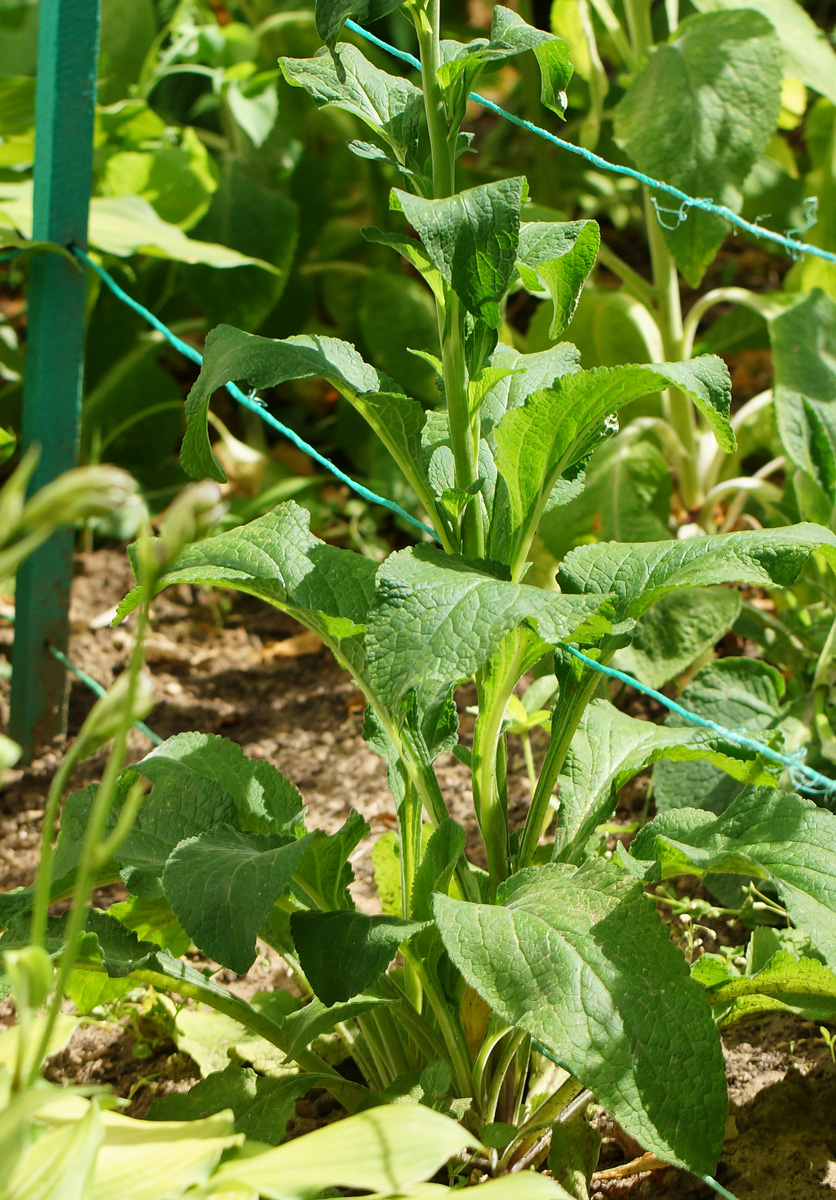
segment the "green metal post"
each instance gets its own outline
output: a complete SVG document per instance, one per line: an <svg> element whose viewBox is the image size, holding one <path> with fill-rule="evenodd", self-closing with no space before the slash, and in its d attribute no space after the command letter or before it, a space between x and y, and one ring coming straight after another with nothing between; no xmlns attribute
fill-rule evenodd
<svg viewBox="0 0 836 1200"><path fill-rule="evenodd" d="M89 199L91 186L100 0L40 0L34 184L33 238L86 248ZM22 439L23 447L38 443L42 454L31 485L36 489L77 463L84 347L85 281L83 269L62 255L46 253L31 256L28 304L27 351ZM70 529L58 533L26 562L17 577L10 732L28 754L64 731L66 719L66 672L48 649L49 644L65 653L69 628L68 613L74 537Z"/></svg>

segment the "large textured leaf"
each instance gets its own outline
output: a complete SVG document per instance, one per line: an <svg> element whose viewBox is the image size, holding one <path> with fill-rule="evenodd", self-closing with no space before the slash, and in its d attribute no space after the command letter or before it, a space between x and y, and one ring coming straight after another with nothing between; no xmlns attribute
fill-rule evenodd
<svg viewBox="0 0 836 1200"><path fill-rule="evenodd" d="M239 974L245 974L256 958L255 940L272 906L287 889L292 875L306 848L308 837L291 841L242 832L230 826L219 825L176 846L165 865L162 879L164 891L180 923L203 953Z"/></svg>
<svg viewBox="0 0 836 1200"><path fill-rule="evenodd" d="M806 932L814 946L822 953L831 969L836 968L836 816L796 794L765 787L747 789L718 817L692 807L663 813L639 832L630 850L636 860L653 863L648 872L658 879L683 874L731 873L769 880L775 885L793 923Z"/></svg>
<svg viewBox="0 0 836 1200"><path fill-rule="evenodd" d="M423 105L423 92L403 77L391 75L373 66L356 47L342 43L337 50L343 73L342 79L326 49L309 59L280 58L282 70L289 83L305 89L319 106L330 106L353 114L384 139L405 164L412 160L416 151Z"/></svg>
<svg viewBox="0 0 836 1200"><path fill-rule="evenodd" d="M530 619L546 642L565 640L573 629L578 634L588 622L603 632L606 624L596 614L601 606L587 598L580 606L575 599L484 575L478 565L429 547L418 547L391 555L379 570L374 603L368 619L366 642L370 680L376 692L393 711L412 687L427 701L445 697L450 687L468 677L479 668L506 633Z"/></svg>
<svg viewBox="0 0 836 1200"><path fill-rule="evenodd" d="M362 670L363 652L361 637L373 589L376 566L369 558L327 545L309 532L310 513L289 501L246 525L189 546L159 584L160 589L179 582L200 583L246 592L272 603L315 631L333 650L356 670ZM120 617L133 609L139 601L140 592L136 588L120 606Z"/></svg>
<svg viewBox="0 0 836 1200"><path fill-rule="evenodd" d="M271 764L263 760L248 758L238 744L218 735L193 732L177 734L152 750L135 768L155 784L170 783L169 779L184 779L189 772L202 779L220 784L234 798L239 825L244 830L263 834L285 832L296 823L303 811L302 801L296 788Z"/></svg>
<svg viewBox="0 0 836 1200"><path fill-rule="evenodd" d="M568 223L546 222L526 223L521 226L518 256L518 268L524 284L529 291L536 292L546 290L553 301L553 315L549 331L549 338L558 338L574 315L582 288L596 261L600 240L599 226L593 221L577 221Z"/></svg>
<svg viewBox="0 0 836 1200"><path fill-rule="evenodd" d="M459 1124L421 1104L394 1104L375 1108L318 1130L305 1137L260 1154L226 1163L217 1171L216 1180L230 1190L236 1187L254 1192L268 1200L311 1200L327 1187L336 1186L395 1195L410 1192L413 1186L432 1176L454 1154L477 1143Z"/></svg>
<svg viewBox="0 0 836 1200"><path fill-rule="evenodd" d="M398 392L397 385L364 362L353 346L338 339L305 334L277 340L252 335L228 325L220 325L207 336L201 372L186 401L187 428L182 447L182 463L186 472L198 478L210 477L223 482L227 477L210 446L207 427L207 411L212 394L227 382L241 379L256 388L271 387L288 380L322 378L329 382L352 402L369 393Z"/></svg>
<svg viewBox="0 0 836 1200"><path fill-rule="evenodd" d="M728 422L730 383L726 366L715 356L704 356L687 363L650 366L637 365L595 369L562 375L549 389L533 394L523 406L507 413L494 432L497 450L497 466L506 484L513 528L519 531L517 541L523 545L559 475L576 461L586 459L600 440L602 426L608 416L632 400L670 386L686 391L709 421L721 446L730 451L736 444Z"/></svg>
<svg viewBox="0 0 836 1200"><path fill-rule="evenodd" d="M230 1064L224 1070L211 1074L184 1093L170 1093L154 1100L148 1115L150 1121L199 1120L224 1110L232 1110L235 1118L235 1131L253 1140L270 1145L279 1145L283 1139L288 1121L294 1116L295 1102L313 1086L327 1086L327 1076L313 1077L308 1073L269 1078L257 1075L254 1070Z"/></svg>
<svg viewBox="0 0 836 1200"><path fill-rule="evenodd" d="M744 9L762 14L772 25L780 39L785 75L800 81L829 99L836 105L836 55L824 31L817 26L798 0L696 0L697 9L704 12Z"/></svg>
<svg viewBox="0 0 836 1200"><path fill-rule="evenodd" d="M756 659L728 657L709 664L696 673L682 693L681 704L699 716L715 721L731 729L761 733L781 727L784 721L783 700L786 685L779 671ZM659 762L654 771L654 802L659 813L673 808L694 807L720 814L742 789L738 781L709 762L670 762ZM686 728L687 723L675 714L669 714L666 723L671 728Z"/></svg>
<svg viewBox="0 0 836 1200"><path fill-rule="evenodd" d="M631 645L618 652L614 660L614 665L633 674L642 682L657 689L678 675L714 646L733 624L741 610L740 592L727 587L704 587L674 592L663 598L643 615L633 632Z"/></svg>
<svg viewBox="0 0 836 1200"><path fill-rule="evenodd" d="M524 180L518 177L469 189L455 196L443 199L428 200L394 189L393 200L419 235L432 263L469 312L494 328L499 322L499 304L513 276L519 239L520 217Z"/></svg>
<svg viewBox="0 0 836 1200"><path fill-rule="evenodd" d="M832 1020L836 1012L836 975L815 958L800 956L790 950L778 949L757 969L751 972L748 951L746 972L738 972L728 960L717 962L714 955L707 956L710 961L699 971L699 960L694 965L691 974L706 986L708 1000L719 1014L718 1023L721 1028L772 1012L793 1012L808 1020ZM773 932L767 929L767 937Z"/></svg>
<svg viewBox="0 0 836 1200"><path fill-rule="evenodd" d="M634 79L615 111L615 137L643 173L674 185L691 196L706 197L737 210L741 206L743 182L773 133L779 113L783 50L770 22L748 10L699 14L683 20L670 43L657 47ZM664 235L687 281L696 287L727 229L721 217L691 209L679 225L677 215L662 218ZM661 195L660 205L671 204Z"/></svg>
<svg viewBox="0 0 836 1200"><path fill-rule="evenodd" d="M559 780L554 855L556 861L581 862L585 843L598 825L608 820L615 810L618 790L641 770L658 761L709 763L717 774L729 773L734 779L771 783L773 779L766 770L714 735L694 728L667 728L630 717L603 700L593 700L585 712L570 746Z"/></svg>
<svg viewBox="0 0 836 1200"><path fill-rule="evenodd" d="M735 582L756 585L790 587L813 551L822 550L831 558L836 552L836 536L828 530L814 524L801 524L783 528L749 531L657 543L603 543L578 547L566 557L557 575L563 592L597 592L614 594L617 619L636 618L669 592L679 588Z"/></svg>
<svg viewBox="0 0 836 1200"><path fill-rule="evenodd" d="M497 905L463 903L439 895L435 902L437 922L447 951L468 982L501 1017L539 1040L571 1074L587 1085L629 1133L664 1159L703 1173L712 1170L722 1144L726 1107L726 1091L720 1043L704 993L689 977L684 959L670 941L650 899L614 865L595 862L578 869L567 865L544 866L520 872L501 887Z"/></svg>
<svg viewBox="0 0 836 1200"><path fill-rule="evenodd" d="M515 54L532 49L539 65L541 77L541 100L544 106L562 116L566 107L565 90L571 78L573 69L569 60L570 48L567 42L555 35L529 25L514 11L501 5L496 5L492 12L491 42L502 42L513 48Z"/></svg>
<svg viewBox="0 0 836 1200"><path fill-rule="evenodd" d="M774 400L779 432L784 446L794 464L813 479L832 504L836 498L836 305L830 297L818 289L772 319L769 324L775 372Z"/></svg>
<svg viewBox="0 0 836 1200"><path fill-rule="evenodd" d="M551 387L557 378L580 370L580 355L576 347L570 343L564 342L537 353L522 354L507 344L499 343L490 359L490 366L505 373L494 381L482 399L480 413L483 434L491 441L491 432L508 410L521 406L530 395L545 388Z"/></svg>
<svg viewBox="0 0 836 1200"><path fill-rule="evenodd" d="M370 830L368 822L355 810L351 810L344 824L332 834L328 835L320 830L315 831L294 873L295 883L301 890L307 903L313 902L316 907L326 911L337 909L353 909L355 905L347 887L355 879L350 860L352 853Z"/></svg>
<svg viewBox="0 0 836 1200"><path fill-rule="evenodd" d="M328 1007L339 1001L348 1001L376 981L394 957L400 945L426 926L426 922L411 922L395 917L344 911L340 912L297 912L292 915L290 925L302 969L316 996Z"/></svg>

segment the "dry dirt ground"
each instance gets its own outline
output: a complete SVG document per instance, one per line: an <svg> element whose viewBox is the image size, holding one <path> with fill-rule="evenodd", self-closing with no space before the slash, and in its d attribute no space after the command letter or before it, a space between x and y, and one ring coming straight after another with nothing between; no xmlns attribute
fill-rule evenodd
<svg viewBox="0 0 836 1200"><path fill-rule="evenodd" d="M240 743L247 754L271 761L298 787L308 806L310 824L333 829L356 807L371 824L372 834L356 853L354 894L360 907L372 912L376 902L369 851L376 836L393 827L395 818L382 763L361 740L362 701L349 679L289 618L254 600L180 587L158 599L147 653L159 700L147 723L163 738L190 729L222 733ZM725 1040L732 1112L717 1178L741 1200L813 1200L836 1192L836 1066L816 1026L793 1019L773 1018L741 1028ZM83 1029L50 1065L53 1078L106 1083L131 1100L130 1113L143 1116L156 1093L187 1088L198 1077L195 1065L173 1047L121 1026ZM73 597L71 659L107 687L121 671L131 644L131 624L111 630L108 613L132 583L124 554L114 548L79 557ZM10 773L0 794L0 890L30 882L36 867L41 813L58 754L50 750L30 766ZM708 1196L714 1194L686 1175L670 1169L596 1181L593 1200L621 1197L650 1200ZM439 762L440 780L455 815L472 830L471 850L478 858L478 839L471 826L466 769L450 757ZM261 957L245 980L222 971L219 978L241 994L288 984L288 976L274 955ZM291 1133L300 1133L339 1115L327 1097L313 1095L300 1102ZM70 698L70 734L77 730L94 700L87 687L73 681ZM511 758L511 808L522 812L529 796L520 755ZM75 787L99 778L103 757L85 762L73 781ZM625 1162L625 1147L605 1140L605 1168ZM0 669L8 659L12 628L0 619ZM129 747L134 761L150 750L149 740L137 731ZM8 682L0 677L0 730L7 720ZM627 801L641 809L640 787ZM11 600L0 597L0 613L11 610ZM0 1021L10 1019L10 1009L0 1007ZM112 888L102 903L119 894Z"/></svg>

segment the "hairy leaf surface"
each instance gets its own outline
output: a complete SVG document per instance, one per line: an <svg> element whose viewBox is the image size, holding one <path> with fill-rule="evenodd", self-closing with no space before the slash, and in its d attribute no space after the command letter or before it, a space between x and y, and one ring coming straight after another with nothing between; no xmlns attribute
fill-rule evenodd
<svg viewBox="0 0 836 1200"><path fill-rule="evenodd" d="M640 831L631 847L631 855L640 862L652 862L648 873L658 879L683 874L694 874L702 877L710 873L744 874L774 883L793 923L806 932L832 970L836 965L836 816L797 794L766 787L746 789L719 817L690 807L664 813Z"/></svg>
<svg viewBox="0 0 836 1200"><path fill-rule="evenodd" d="M571 1073L589 1088L632 1136L666 1160L702 1172L712 1170L722 1144L726 1107L726 1089L720 1043L704 993L688 976L687 966L657 916L651 899L612 864L593 862L581 868L555 864L522 871L501 886L497 905L471 904L436 896L436 918L446 949L466 980L502 1018L533 1035Z"/></svg>

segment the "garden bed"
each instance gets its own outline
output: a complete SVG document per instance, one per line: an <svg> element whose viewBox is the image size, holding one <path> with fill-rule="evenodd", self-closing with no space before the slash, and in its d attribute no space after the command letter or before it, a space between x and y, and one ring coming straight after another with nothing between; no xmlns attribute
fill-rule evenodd
<svg viewBox="0 0 836 1200"><path fill-rule="evenodd" d="M362 701L348 677L290 618L248 597L217 598L211 592L183 587L166 592L158 601L147 653L158 700L147 724L163 738L191 728L221 733L241 744L248 755L269 760L299 787L317 825L333 831L355 807L378 834L393 827L395 819L384 766L361 739ZM716 1177L742 1200L810 1200L836 1190L836 1067L816 1025L789 1017L774 1017L739 1027L724 1039L732 1115ZM131 1102L132 1115L145 1115L154 1096L185 1089L200 1076L192 1061L171 1043L119 1026L81 1030L51 1065L50 1077L63 1081L106 1083ZM131 644L131 621L113 631L105 618L132 582L123 551L111 548L78 557L72 609L71 660L107 687L120 672ZM40 816L59 755L47 751L30 766L10 773L0 795L0 890L31 882L37 861ZM593 1196L660 1198L711 1195L706 1187L673 1170L619 1176L611 1173L632 1156L623 1138L605 1141L600 1167L611 1174L595 1181ZM478 855L466 769L449 755L438 762L439 776L456 818L469 828L472 855ZM218 978L245 997L260 989L293 986L284 967L271 951L241 980L225 969ZM351 889L361 910L374 912L377 902L367 838L351 861L357 878ZM298 1102L291 1136L339 1116L331 1102L313 1094ZM73 680L70 699L70 733L76 732L92 704L92 695L83 684ZM512 755L510 793L522 809L529 797L521 757ZM642 788L627 787L617 820L626 821L642 809ZM73 782L76 787L100 778L103 755L85 761ZM136 731L130 747L133 761L148 753L149 740ZM11 629L0 622L0 651L9 654ZM0 725L7 719L8 684L2 681ZM113 887L98 895L100 904L122 897ZM0 1009L0 1019L10 1017L8 1004ZM466 741L468 715L463 713L463 734Z"/></svg>

